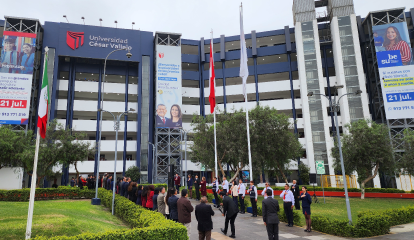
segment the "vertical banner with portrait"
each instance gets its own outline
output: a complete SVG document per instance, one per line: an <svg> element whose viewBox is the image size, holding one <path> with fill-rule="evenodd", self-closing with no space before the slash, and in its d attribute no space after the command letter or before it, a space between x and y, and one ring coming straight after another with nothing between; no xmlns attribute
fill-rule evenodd
<svg viewBox="0 0 414 240"><path fill-rule="evenodd" d="M406 22L399 22L401 23L396 23L374 26L373 29L374 40L381 84L385 110L387 119L414 118L414 69L411 45Z"/></svg>
<svg viewBox="0 0 414 240"><path fill-rule="evenodd" d="M176 46L156 45L156 123L156 128L182 128L182 95L181 91L182 83L181 54L181 46Z"/></svg>
<svg viewBox="0 0 414 240"><path fill-rule="evenodd" d="M28 33L4 31L3 36L3 40L0 59L0 124L19 124L24 125L28 124L29 113L33 72L35 54L36 34Z"/></svg>

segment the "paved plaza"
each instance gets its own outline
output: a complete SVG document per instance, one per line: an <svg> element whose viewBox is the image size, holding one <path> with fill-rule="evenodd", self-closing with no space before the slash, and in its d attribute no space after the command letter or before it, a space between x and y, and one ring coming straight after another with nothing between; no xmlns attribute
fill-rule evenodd
<svg viewBox="0 0 414 240"><path fill-rule="evenodd" d="M236 232L236 239L245 240L263 240L267 239L267 232L261 216L254 218L248 213L244 214L238 214L235 222ZM343 238L321 233L314 231L310 233L304 232L304 228L295 226L293 227L287 227L285 223L281 222L279 225L279 239L284 240L284 239L295 240L330 240L351 239L349 238ZM414 223L402 225L391 228L391 234L366 239L381 240L387 240L391 239L398 240L412 240L414 232ZM220 232L220 228L224 228L224 218L218 209L214 208L215 214L213 217L213 222L212 239L217 240L228 240L233 238L227 237L231 234L230 225L227 236L226 236ZM194 210L192 214L191 231L191 236L190 240L198 240L197 221L195 217ZM190 199L191 202L194 207L200 202Z"/></svg>

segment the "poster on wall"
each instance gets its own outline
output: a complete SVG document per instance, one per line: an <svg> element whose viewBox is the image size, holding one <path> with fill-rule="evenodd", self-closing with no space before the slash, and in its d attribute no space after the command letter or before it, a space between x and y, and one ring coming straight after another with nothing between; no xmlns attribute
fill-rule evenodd
<svg viewBox="0 0 414 240"><path fill-rule="evenodd" d="M0 124L16 124L27 125L28 123L30 102L33 73L34 61L36 38L36 34L16 32L4 31L0 60Z"/></svg>
<svg viewBox="0 0 414 240"><path fill-rule="evenodd" d="M385 110L387 119L391 119L414 118L414 66L411 45L406 22L402 22L400 23L396 23L374 26L373 29L374 40L381 83Z"/></svg>
<svg viewBox="0 0 414 240"><path fill-rule="evenodd" d="M156 45L156 128L182 128L182 95L181 91L182 81L181 58L181 46L176 46Z"/></svg>

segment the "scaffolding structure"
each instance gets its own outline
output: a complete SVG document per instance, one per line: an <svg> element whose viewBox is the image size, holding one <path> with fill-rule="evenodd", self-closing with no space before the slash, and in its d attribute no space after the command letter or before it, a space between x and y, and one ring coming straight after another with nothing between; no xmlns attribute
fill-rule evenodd
<svg viewBox="0 0 414 240"><path fill-rule="evenodd" d="M398 8L381 11L370 12L365 19L362 25L368 32L368 39L365 39L364 44L362 47L365 51L365 56L368 62L368 65L366 70L367 78L367 87L371 92L370 106L371 105L373 120L379 123L387 124L391 143L394 150L394 157L396 162L400 161L405 150L404 151L403 133L405 129L409 128L414 129L414 118L400 119L387 119L385 114L384 103L378 66L375 48L373 32L372 27L374 26L394 23L403 22L407 22L404 10L406 8ZM388 175L388 179L382 179L390 185L386 187L396 187L395 182L394 184L395 179L391 179Z"/></svg>
<svg viewBox="0 0 414 240"><path fill-rule="evenodd" d="M155 138L154 142L155 146L155 158L154 165L152 169L153 173L153 183L167 183L168 179L168 167L170 164L174 164L174 174L178 174L181 175L182 169L182 149L181 145L183 137L182 129L178 128L155 128ZM170 33L156 32L155 37L155 45L161 45L174 46L181 47L181 35L179 34ZM155 56L157 56L157 52L155 52ZM153 76L157 76L156 72Z"/></svg>
<svg viewBox="0 0 414 240"><path fill-rule="evenodd" d="M36 41L34 61L34 67L32 84L31 91L31 95L29 113L29 121L27 125L13 125L13 130L20 131L35 130L36 128L35 124L36 122L37 105L40 68L42 59L41 57L42 51L43 29L38 19L20 18L5 16L3 31L30 33L36 34Z"/></svg>

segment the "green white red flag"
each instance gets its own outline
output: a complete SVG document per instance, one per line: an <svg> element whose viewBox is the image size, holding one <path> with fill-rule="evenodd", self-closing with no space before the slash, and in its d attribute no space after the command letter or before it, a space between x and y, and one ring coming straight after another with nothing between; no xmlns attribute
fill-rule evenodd
<svg viewBox="0 0 414 240"><path fill-rule="evenodd" d="M39 127L39 131L40 135L43 139L46 137L46 129L48 117L49 94L48 81L47 69L48 61L48 53L46 50L45 55L44 68L42 82L42 86L40 96L38 111L38 119L37 126Z"/></svg>

